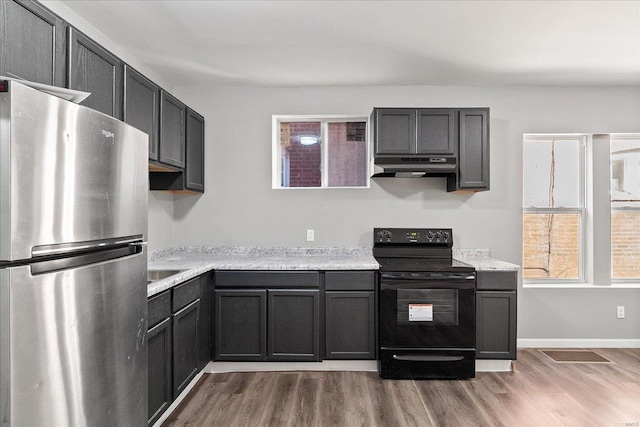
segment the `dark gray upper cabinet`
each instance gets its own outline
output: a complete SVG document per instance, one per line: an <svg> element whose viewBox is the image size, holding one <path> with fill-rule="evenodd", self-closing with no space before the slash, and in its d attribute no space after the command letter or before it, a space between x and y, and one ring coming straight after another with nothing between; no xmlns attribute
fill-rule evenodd
<svg viewBox="0 0 640 427"><path fill-rule="evenodd" d="M159 121L160 89L157 85L129 66L125 64L124 71L124 95L123 120L127 123L135 127L149 135L149 159L157 162L158 158L159 131L158 133Z"/></svg>
<svg viewBox="0 0 640 427"><path fill-rule="evenodd" d="M177 168L184 168L185 164L185 105L172 95L161 89L160 102L160 130L159 153L159 162L166 164L171 165Z"/></svg>
<svg viewBox="0 0 640 427"><path fill-rule="evenodd" d="M460 142L458 188L464 190L489 190L489 109L461 109L459 118Z"/></svg>
<svg viewBox="0 0 640 427"><path fill-rule="evenodd" d="M478 271L477 275L476 310L476 358L481 359L501 359L512 360L516 359L517 329L517 271Z"/></svg>
<svg viewBox="0 0 640 427"><path fill-rule="evenodd" d="M428 155L455 155L457 151L457 139L456 110L450 109L419 109L416 114L417 120L417 146L416 153Z"/></svg>
<svg viewBox="0 0 640 427"><path fill-rule="evenodd" d="M416 150L416 109L404 109L390 108L388 109L374 109L375 143L375 150L376 154L415 154Z"/></svg>
<svg viewBox="0 0 640 427"><path fill-rule="evenodd" d="M280 361L320 361L319 344L319 290L268 290L268 341L267 352L269 360Z"/></svg>
<svg viewBox="0 0 640 427"><path fill-rule="evenodd" d="M433 109L429 108L419 109L389 108L374 109L375 133L375 151L377 155L421 155L454 156L457 151L457 125L456 121L457 109Z"/></svg>
<svg viewBox="0 0 640 427"><path fill-rule="evenodd" d="M92 40L70 26L68 32L68 47L67 52L68 56L67 67L68 76L67 83L68 88L82 91L91 92L91 96L84 100L81 104L119 119L122 118L123 63L115 56Z"/></svg>
<svg viewBox="0 0 640 427"><path fill-rule="evenodd" d="M57 16L35 1L11 1L3 0L0 4L0 24L2 35L0 42L0 75L18 78L45 84L59 86L65 86L65 45L64 22Z"/></svg>
<svg viewBox="0 0 640 427"><path fill-rule="evenodd" d="M198 192L204 192L204 118L200 115L191 109L187 107L186 138L186 154L185 177L185 189Z"/></svg>

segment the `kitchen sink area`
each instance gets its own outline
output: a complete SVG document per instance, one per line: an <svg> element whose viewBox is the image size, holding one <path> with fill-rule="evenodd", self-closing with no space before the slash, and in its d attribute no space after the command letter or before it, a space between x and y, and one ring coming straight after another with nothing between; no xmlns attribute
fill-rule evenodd
<svg viewBox="0 0 640 427"><path fill-rule="evenodd" d="M168 278L175 275L180 274L187 270L172 269L168 270L158 269L147 270L147 283L150 284L154 282Z"/></svg>

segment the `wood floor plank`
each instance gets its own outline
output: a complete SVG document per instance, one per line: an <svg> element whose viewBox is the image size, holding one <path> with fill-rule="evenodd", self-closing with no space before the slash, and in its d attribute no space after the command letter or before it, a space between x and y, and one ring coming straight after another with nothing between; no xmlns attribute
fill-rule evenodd
<svg viewBox="0 0 640 427"><path fill-rule="evenodd" d="M164 423L162 427L175 426L368 426L465 426L515 427L564 426L635 426L640 424L640 349L595 349L597 353L609 359L612 363L557 363L542 353L540 349L519 349L515 372L493 373L478 373L476 378L468 381L439 381L381 380L375 372L243 372L223 374L206 374L185 400Z"/></svg>

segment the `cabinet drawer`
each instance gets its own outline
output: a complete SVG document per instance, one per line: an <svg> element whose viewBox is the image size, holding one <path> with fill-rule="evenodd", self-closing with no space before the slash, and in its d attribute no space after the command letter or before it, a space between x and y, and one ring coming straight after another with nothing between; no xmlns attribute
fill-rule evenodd
<svg viewBox="0 0 640 427"><path fill-rule="evenodd" d="M215 271L215 284L216 288L222 288L226 287L241 288L304 288L311 287L315 288L319 287L319 273L315 271L288 271L284 272L278 271Z"/></svg>
<svg viewBox="0 0 640 427"><path fill-rule="evenodd" d="M477 290L517 290L517 271L477 271Z"/></svg>
<svg viewBox="0 0 640 427"><path fill-rule="evenodd" d="M200 297L200 279L201 278L197 277L186 282L173 288L173 311L174 313L186 306Z"/></svg>
<svg viewBox="0 0 640 427"><path fill-rule="evenodd" d="M165 319L171 316L171 290L166 291L152 297L148 301L148 329L150 329Z"/></svg>
<svg viewBox="0 0 640 427"><path fill-rule="evenodd" d="M329 291L334 290L339 291L362 290L375 290L375 271L329 271L325 273L325 289Z"/></svg>

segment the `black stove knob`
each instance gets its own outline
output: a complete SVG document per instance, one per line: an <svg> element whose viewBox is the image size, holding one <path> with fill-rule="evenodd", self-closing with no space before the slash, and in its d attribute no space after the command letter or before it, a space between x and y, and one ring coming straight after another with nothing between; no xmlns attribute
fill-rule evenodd
<svg viewBox="0 0 640 427"><path fill-rule="evenodd" d="M445 231L444 233L443 231L443 237L446 239L450 238L449 237L449 232Z"/></svg>
<svg viewBox="0 0 640 427"><path fill-rule="evenodd" d="M377 234L377 237L380 239L390 239L392 235L392 233L388 230L379 230Z"/></svg>
<svg viewBox="0 0 640 427"><path fill-rule="evenodd" d="M443 237L443 233L441 231L437 231L436 233L436 237L439 239Z"/></svg>
<svg viewBox="0 0 640 427"><path fill-rule="evenodd" d="M426 235L427 238L431 240L432 239L435 237L433 232L432 231L428 231Z"/></svg>

